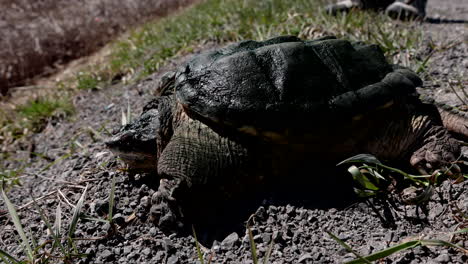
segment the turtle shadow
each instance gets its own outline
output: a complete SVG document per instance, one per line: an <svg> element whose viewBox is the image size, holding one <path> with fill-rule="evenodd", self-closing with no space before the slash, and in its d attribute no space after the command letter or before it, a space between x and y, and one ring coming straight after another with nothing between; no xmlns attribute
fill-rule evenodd
<svg viewBox="0 0 468 264"><path fill-rule="evenodd" d="M426 23L433 24L468 24L468 20L460 19L455 19L437 18L427 17L425 20Z"/></svg>
<svg viewBox="0 0 468 264"><path fill-rule="evenodd" d="M238 233L240 236L246 232L246 224L247 220L258 211L260 207L267 208L270 206L292 206L296 208L313 209L343 209L355 203L358 199L353 190L353 186L352 179L346 170L336 168L332 169L316 170L315 167L313 173L303 171L295 172L297 176L289 176L284 179L275 181L268 186L259 189L253 193L247 194L227 202L206 198L196 209L189 221L195 228L197 233L197 237L200 243L209 247L216 241L221 241L230 234L234 232Z"/></svg>

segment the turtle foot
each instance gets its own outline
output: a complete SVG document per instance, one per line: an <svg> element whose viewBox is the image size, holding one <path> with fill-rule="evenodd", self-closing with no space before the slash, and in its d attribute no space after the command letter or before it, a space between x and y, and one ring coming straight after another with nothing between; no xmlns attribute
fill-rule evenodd
<svg viewBox="0 0 468 264"><path fill-rule="evenodd" d="M183 218L183 214L180 206L178 202L174 196L175 191L180 188L181 184L181 180L171 179L160 179L160 185L157 192L153 195L152 200L152 206L150 212L151 219L163 232L168 233L172 233L176 232L181 231L184 227L182 220Z"/></svg>
<svg viewBox="0 0 468 264"><path fill-rule="evenodd" d="M461 173L460 167L455 162L459 157L461 149L460 144L457 140L453 138L443 129L437 129L437 126L433 131L429 131L429 136L422 147L415 151L410 160L411 165L423 174L428 174L428 172L434 172L438 170L449 175Z"/></svg>
<svg viewBox="0 0 468 264"><path fill-rule="evenodd" d="M385 11L387 15L394 19L407 20L421 19L425 17L425 11L426 1L417 0L412 2L425 2L423 3L415 3L415 5L408 4L401 2L397 2L397 1L388 6Z"/></svg>
<svg viewBox="0 0 468 264"><path fill-rule="evenodd" d="M334 4L331 4L325 7L325 11L329 14L333 15L337 15L339 13L348 12L352 9L357 9L361 8L361 5L359 1L347 0L342 0L344 1L340 1Z"/></svg>

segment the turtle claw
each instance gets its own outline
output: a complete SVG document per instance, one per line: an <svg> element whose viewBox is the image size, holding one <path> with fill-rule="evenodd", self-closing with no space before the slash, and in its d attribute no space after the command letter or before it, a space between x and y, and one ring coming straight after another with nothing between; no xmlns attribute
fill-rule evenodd
<svg viewBox="0 0 468 264"><path fill-rule="evenodd" d="M431 141L428 142L414 153L411 157L410 161L411 165L415 168L420 172L424 174L430 174L438 170L448 175L455 173L461 170L454 162L457 160L456 156L460 151L460 147L457 141L445 134L438 137L433 137Z"/></svg>
<svg viewBox="0 0 468 264"><path fill-rule="evenodd" d="M180 187L182 181L175 179L170 180L166 179L161 179L159 188L157 192L153 195L152 200L152 204L150 212L151 218L154 223L164 232L172 233L177 231L183 229L184 226L181 220L182 220L183 216L182 211L173 195L175 190Z"/></svg>

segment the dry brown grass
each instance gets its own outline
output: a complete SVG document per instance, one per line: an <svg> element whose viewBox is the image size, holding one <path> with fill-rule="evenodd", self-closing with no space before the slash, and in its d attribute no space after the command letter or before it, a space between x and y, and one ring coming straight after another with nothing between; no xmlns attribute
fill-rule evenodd
<svg viewBox="0 0 468 264"><path fill-rule="evenodd" d="M92 53L118 34L137 24L156 17L165 15L169 12L194 2L194 0L140 0L136 1L120 0L81 0L77 1L63 0L0 0L0 30L1 34L0 45L0 93L5 94L10 87L26 85L31 83L34 76L53 73L62 64L79 57Z"/></svg>

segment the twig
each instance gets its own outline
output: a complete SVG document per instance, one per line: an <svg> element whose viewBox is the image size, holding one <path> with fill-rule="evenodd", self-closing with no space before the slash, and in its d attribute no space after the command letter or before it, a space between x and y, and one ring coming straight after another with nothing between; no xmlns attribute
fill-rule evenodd
<svg viewBox="0 0 468 264"><path fill-rule="evenodd" d="M73 208L75 208L75 206L69 202L67 198L65 196L60 190L61 189L57 189L58 192L60 196L64 199L65 203L66 203Z"/></svg>
<svg viewBox="0 0 468 264"><path fill-rule="evenodd" d="M35 199L37 201L41 200L47 197L56 193L57 193L57 191L54 191L50 192L46 194ZM26 208L35 202L33 201L31 201L21 206L16 209L18 211L20 211ZM7 213L2 213L1 215L0 213L0 217L4 217L2 216L9 214Z"/></svg>

